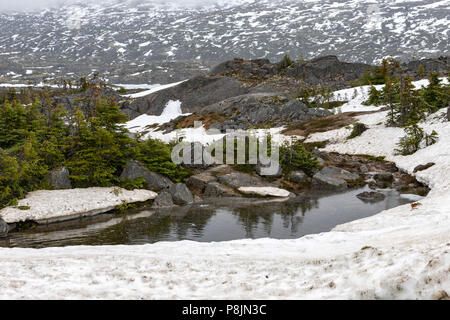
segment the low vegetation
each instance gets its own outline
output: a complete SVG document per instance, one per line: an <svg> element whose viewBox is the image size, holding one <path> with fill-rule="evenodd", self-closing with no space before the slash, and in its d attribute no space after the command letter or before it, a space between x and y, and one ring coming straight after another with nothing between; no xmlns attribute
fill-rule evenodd
<svg viewBox="0 0 450 320"><path fill-rule="evenodd" d="M53 169L64 166L69 169L73 187L110 186L116 185L128 188L142 187L144 181L126 181L119 178L125 163L131 159L139 160L151 170L165 175L177 182L189 175L189 171L174 164L171 160L171 146L156 140L137 141L129 137L129 132L121 125L129 119L120 110L114 100L97 99L91 109L86 112L76 108L71 114L63 108L40 100L36 97L33 103L25 105L15 99L4 101L0 106L0 207L9 204L13 205L28 192L39 189L48 189L47 175Z"/></svg>

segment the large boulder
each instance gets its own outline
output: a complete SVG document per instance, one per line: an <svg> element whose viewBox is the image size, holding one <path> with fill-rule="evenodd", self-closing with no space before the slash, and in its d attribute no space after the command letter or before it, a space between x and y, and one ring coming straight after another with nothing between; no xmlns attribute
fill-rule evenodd
<svg viewBox="0 0 450 320"><path fill-rule="evenodd" d="M171 180L157 173L152 172L145 167L139 162L134 160L131 160L126 163L121 175L120 178L133 180L139 178L143 178L146 183L146 188L154 191L158 191L169 188L174 184Z"/></svg>
<svg viewBox="0 0 450 320"><path fill-rule="evenodd" d="M271 76L277 73L276 66L267 59L244 60L244 59L235 58L234 60L227 61L220 64L213 68L210 73L212 75L222 75L233 76L237 74L243 78L266 78Z"/></svg>
<svg viewBox="0 0 450 320"><path fill-rule="evenodd" d="M154 199L158 196L155 192L148 190L128 190L116 187L92 187L90 188L85 188L61 190L40 190L28 193L24 199L19 200L18 205L4 208L0 210L0 215L4 221L11 224L17 222L31 220L40 224L44 224L81 218L111 211L124 204L141 203Z"/></svg>
<svg viewBox="0 0 450 320"><path fill-rule="evenodd" d="M62 167L52 170L47 176L47 180L51 187L56 190L67 189L71 189L72 187L71 182L69 176L70 175L69 171L66 167Z"/></svg>
<svg viewBox="0 0 450 320"><path fill-rule="evenodd" d="M144 97L135 100L127 105L123 111L133 119L138 116L143 114L160 115L163 111L170 100L178 100L182 101L181 108L184 113L191 113L200 111L201 108L218 102L231 97L247 93L249 89L237 80L227 77L215 76L210 75L206 76L197 76L176 86L161 90Z"/></svg>
<svg viewBox="0 0 450 320"><path fill-rule="evenodd" d="M7 223L1 218L0 219L0 238L4 238L8 235L9 227Z"/></svg>
<svg viewBox="0 0 450 320"><path fill-rule="evenodd" d="M205 172L192 176L187 179L186 184L192 189L201 193L203 193L205 189L207 184L209 183L217 180L217 178Z"/></svg>
<svg viewBox="0 0 450 320"><path fill-rule="evenodd" d="M282 177L283 171L281 166L279 164L276 172L269 174L264 174L268 172L263 170L266 169L270 168L270 164L269 166L266 166L260 163L259 162L256 166L255 164L255 170L258 175L264 177L269 178L278 178Z"/></svg>
<svg viewBox="0 0 450 320"><path fill-rule="evenodd" d="M233 188L238 189L239 187L262 186L268 185L265 183L259 178L246 173L237 172L233 172L235 173L232 173L221 176L218 178L219 182L223 183Z"/></svg>
<svg viewBox="0 0 450 320"><path fill-rule="evenodd" d="M192 193L184 183L178 183L171 186L168 191L171 195L174 203L178 205L183 205L190 204L194 202L194 199Z"/></svg>
<svg viewBox="0 0 450 320"><path fill-rule="evenodd" d="M299 184L301 184L305 183L309 181L309 177L302 171L292 171L289 176L289 181Z"/></svg>
<svg viewBox="0 0 450 320"><path fill-rule="evenodd" d="M161 191L163 192L159 193L157 197L155 198L152 206L156 208L170 207L175 205L174 204L172 197L170 193L166 191Z"/></svg>

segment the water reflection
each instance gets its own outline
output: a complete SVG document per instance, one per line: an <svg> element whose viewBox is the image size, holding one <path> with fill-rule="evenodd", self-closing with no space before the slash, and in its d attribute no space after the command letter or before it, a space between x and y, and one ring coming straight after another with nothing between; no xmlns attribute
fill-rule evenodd
<svg viewBox="0 0 450 320"><path fill-rule="evenodd" d="M131 210L123 214L107 214L79 220L38 227L32 230L11 233L8 239L0 242L0 246L19 247L37 247L80 245L132 244L154 243L160 241L192 240L199 241L221 241L248 238L268 237L281 239L296 238L309 234L328 231L339 224L372 215L386 209L410 202L393 190L382 191L387 196L384 200L374 203L366 203L357 198L356 194L368 190L364 188L339 194L327 195L309 194L285 201L241 198L221 199L211 199L203 203L190 206L156 210L151 209Z"/></svg>

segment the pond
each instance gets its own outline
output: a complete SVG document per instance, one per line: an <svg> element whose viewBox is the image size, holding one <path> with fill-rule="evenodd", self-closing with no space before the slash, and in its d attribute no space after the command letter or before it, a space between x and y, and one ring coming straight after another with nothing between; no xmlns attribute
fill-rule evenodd
<svg viewBox="0 0 450 320"><path fill-rule="evenodd" d="M355 196L364 191L371 191L367 187L341 193L329 195L310 194L287 200L274 199L224 198L211 199L189 206L164 209L140 208L117 214L105 214L94 217L47 225L41 225L33 229L17 232L11 232L7 239L0 241L0 246L9 247L31 247L36 248L75 245L94 245L143 244L164 241L192 240L201 242L222 241L250 238L266 238L287 239L298 238L305 235L329 231L337 225L373 215L387 209L412 202L411 197L406 197L393 190L379 190L385 195L385 199L376 203L363 201Z"/></svg>

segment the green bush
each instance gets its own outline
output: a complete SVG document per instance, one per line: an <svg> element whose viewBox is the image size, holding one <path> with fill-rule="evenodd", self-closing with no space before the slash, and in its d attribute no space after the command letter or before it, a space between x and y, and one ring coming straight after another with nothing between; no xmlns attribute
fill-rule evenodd
<svg viewBox="0 0 450 320"><path fill-rule="evenodd" d="M313 169L317 168L319 162L315 156L311 153L307 151L304 145L298 141L294 141L290 144L285 142L280 148L280 164L282 168L284 173L288 173L294 170L302 170L309 175Z"/></svg>
<svg viewBox="0 0 450 320"><path fill-rule="evenodd" d="M406 135L400 139L397 144L398 148L396 150L397 154L404 155L404 156L413 154L418 151L423 143L427 146L429 146L437 142L438 136L437 131L432 131L432 134L426 134L416 123L411 125L405 128Z"/></svg>

